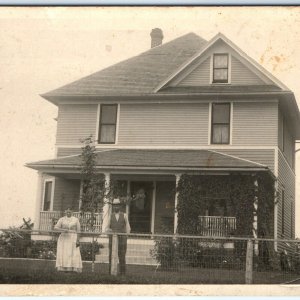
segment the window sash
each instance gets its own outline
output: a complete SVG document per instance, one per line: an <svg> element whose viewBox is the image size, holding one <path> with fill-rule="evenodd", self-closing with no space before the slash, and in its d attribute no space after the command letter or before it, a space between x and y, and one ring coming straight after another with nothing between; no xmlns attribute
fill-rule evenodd
<svg viewBox="0 0 300 300"><path fill-rule="evenodd" d="M221 103L215 104L216 103L212 104L212 112L211 133L211 144L229 144L230 142L230 134L231 112L231 104L229 103ZM217 110L216 107L221 107L226 107L226 111L224 108L223 109L227 115L223 116L216 116L215 114L220 111Z"/></svg>
<svg viewBox="0 0 300 300"><path fill-rule="evenodd" d="M228 124L213 124L212 131L212 143L215 144L229 144L229 129L230 129Z"/></svg>
<svg viewBox="0 0 300 300"><path fill-rule="evenodd" d="M214 54L213 57L213 83L228 83L228 74L229 58L228 54ZM226 63L222 64L223 63L218 63L217 60L218 57L222 57L225 58L226 56ZM223 75L225 76L222 76Z"/></svg>
<svg viewBox="0 0 300 300"><path fill-rule="evenodd" d="M116 140L117 117L118 111L118 105L116 104L102 104L100 107L100 115L99 126L98 143L101 144L114 144ZM113 114L111 120L107 119L104 114L105 112L105 108L109 108L110 109L114 108L115 109L114 116ZM112 110L109 112L111 113L114 111Z"/></svg>
<svg viewBox="0 0 300 300"><path fill-rule="evenodd" d="M113 143L111 144L115 143L116 133L116 125L104 124L102 124L100 128L100 143L106 143L104 144Z"/></svg>

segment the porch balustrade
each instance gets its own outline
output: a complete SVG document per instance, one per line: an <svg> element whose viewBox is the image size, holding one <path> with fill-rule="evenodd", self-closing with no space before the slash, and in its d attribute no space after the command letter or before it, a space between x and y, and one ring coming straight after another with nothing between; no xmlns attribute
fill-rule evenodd
<svg viewBox="0 0 300 300"><path fill-rule="evenodd" d="M236 228L236 217L208 216L200 216L198 219L198 234L202 236L213 236L220 237L229 236L233 233ZM82 215L78 212L73 212L74 217L80 218L81 230L87 232L101 232L102 218L102 213L94 213L94 225L92 230L91 225L91 212L86 212ZM47 231L48 230L52 230L58 219L64 215L58 211L40 211L40 220L39 229Z"/></svg>
<svg viewBox="0 0 300 300"><path fill-rule="evenodd" d="M101 232L102 218L102 214L100 213L95 213L94 216L94 224L92 229L91 226L91 222L92 214L89 212L85 212L81 216L79 212L73 212L73 215L79 219L80 221L81 227L81 231L88 232ZM52 230L58 219L64 215L61 212L57 211L41 211L40 214L40 220L39 229L42 230Z"/></svg>
<svg viewBox="0 0 300 300"><path fill-rule="evenodd" d="M221 237L228 236L232 235L232 234L236 228L236 218L234 217L212 216L199 216L198 221L198 234L202 236L212 236Z"/></svg>

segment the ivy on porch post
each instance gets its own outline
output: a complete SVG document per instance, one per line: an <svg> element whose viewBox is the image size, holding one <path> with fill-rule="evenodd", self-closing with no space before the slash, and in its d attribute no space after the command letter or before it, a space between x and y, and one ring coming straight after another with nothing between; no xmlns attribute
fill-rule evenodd
<svg viewBox="0 0 300 300"><path fill-rule="evenodd" d="M178 190L178 185L182 174L175 174L176 180L176 185L175 202L174 219L174 234L178 233L177 232L178 220L178 213L177 209L178 199L178 193L179 195L177 188Z"/></svg>
<svg viewBox="0 0 300 300"><path fill-rule="evenodd" d="M253 225L252 229L253 233L253 237L256 239L258 236L258 218L257 214L258 206L258 181L256 177L255 176L254 183L254 194L253 211ZM255 255L258 255L258 243L256 240L254 243L254 251Z"/></svg>
<svg viewBox="0 0 300 300"><path fill-rule="evenodd" d="M111 212L111 204L109 203L109 199L107 195L109 194L110 188L110 183L111 179L110 177L110 173L104 173L105 178L104 189L105 187L103 211L102 220L102 226L101 231L104 232L105 232L106 228L108 228L109 224L109 220Z"/></svg>

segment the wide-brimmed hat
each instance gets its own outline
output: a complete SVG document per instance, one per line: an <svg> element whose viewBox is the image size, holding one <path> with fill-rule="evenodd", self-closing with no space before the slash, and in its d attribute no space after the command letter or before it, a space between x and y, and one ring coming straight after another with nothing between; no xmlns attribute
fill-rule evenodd
<svg viewBox="0 0 300 300"><path fill-rule="evenodd" d="M120 199L118 198L114 198L116 199L113 199L112 205L118 206L116 205L121 205Z"/></svg>

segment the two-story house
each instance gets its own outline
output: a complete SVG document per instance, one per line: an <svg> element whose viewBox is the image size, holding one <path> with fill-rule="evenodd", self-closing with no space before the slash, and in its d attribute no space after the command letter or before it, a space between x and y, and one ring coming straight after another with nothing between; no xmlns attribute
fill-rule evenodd
<svg viewBox="0 0 300 300"><path fill-rule="evenodd" d="M139 193L143 195L142 200L133 202L126 207L133 232L150 233L159 233L163 224L176 232L178 222L176 186L183 174L195 174L203 176L227 176L231 174L267 173L274 178L277 192L274 196L270 234L276 238L293 238L295 223L295 140L300 138L300 115L294 95L288 88L240 49L222 34L218 34L208 42L192 32L162 45L163 32L157 28L151 31L151 49L143 53L74 82L42 95L43 98L58 106L56 146L56 158L27 164L31 168L39 171L39 186L36 205L35 227L42 229L51 229L51 218L60 216L60 212L69 206L78 211L81 191L80 168L81 140L91 135L97 140L97 170L105 175L107 187L112 179L121 181L126 186L126 192L132 195ZM233 230L235 226L235 216L230 210L225 199L212 199L210 205L200 218L203 224L209 225L208 235L224 235L217 230L220 218L227 218ZM101 226L101 211L97 218L98 231Z"/></svg>

